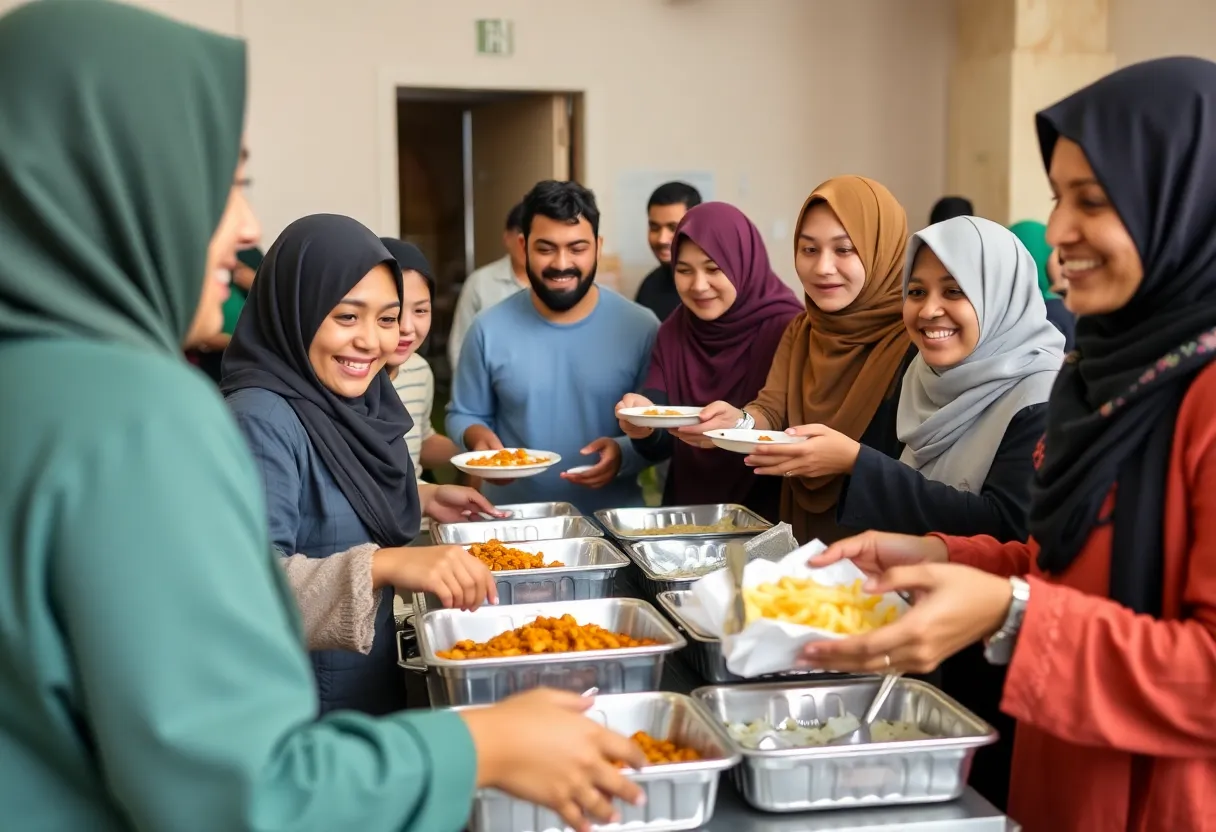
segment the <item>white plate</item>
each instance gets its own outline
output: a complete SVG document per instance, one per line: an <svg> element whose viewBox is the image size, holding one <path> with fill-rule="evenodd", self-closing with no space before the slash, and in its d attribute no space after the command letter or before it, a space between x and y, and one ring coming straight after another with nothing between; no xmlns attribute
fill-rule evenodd
<svg viewBox="0 0 1216 832"><path fill-rule="evenodd" d="M479 478L488 480L517 479L539 475L562 460L560 455L551 452L528 449L523 449L530 457L545 458L545 462L541 464L497 467L468 465L470 460L494 455L495 451L479 451L462 453L452 458L451 462L458 470ZM520 450L516 448L506 448L510 451Z"/></svg>
<svg viewBox="0 0 1216 832"><path fill-rule="evenodd" d="M618 417L622 418L634 425L642 427L667 429L688 426L692 426L702 423L699 414L704 409L700 407L648 405L644 406L624 408L618 411ZM680 415L644 415L648 410L675 411Z"/></svg>
<svg viewBox="0 0 1216 832"><path fill-rule="evenodd" d="M805 441L807 437L803 436L792 436L780 431L769 431L734 429L711 430L705 434L717 447L730 451L743 454L751 454L756 447L771 444L790 444ZM767 437L769 441L761 440L761 437Z"/></svg>

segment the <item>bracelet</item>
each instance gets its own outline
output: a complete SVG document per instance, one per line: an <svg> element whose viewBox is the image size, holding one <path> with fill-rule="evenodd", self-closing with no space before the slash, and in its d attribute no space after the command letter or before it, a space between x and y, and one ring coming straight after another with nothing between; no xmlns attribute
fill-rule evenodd
<svg viewBox="0 0 1216 832"><path fill-rule="evenodd" d="M750 430L754 428L755 424L754 417L744 409L743 416L736 422L735 429Z"/></svg>

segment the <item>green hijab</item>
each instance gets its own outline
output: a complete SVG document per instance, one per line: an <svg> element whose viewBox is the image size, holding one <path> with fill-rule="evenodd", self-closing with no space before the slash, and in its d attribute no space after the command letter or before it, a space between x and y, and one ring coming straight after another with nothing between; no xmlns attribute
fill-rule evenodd
<svg viewBox="0 0 1216 832"><path fill-rule="evenodd" d="M1048 270L1048 262L1053 252L1052 248L1046 240L1046 227L1042 222L1026 220L1016 223L1010 227L1010 231L1019 239L1031 254L1037 266L1038 276L1038 286L1045 301L1059 297L1051 289L1051 282Z"/></svg>
<svg viewBox="0 0 1216 832"><path fill-rule="evenodd" d="M243 42L183 25L149 12L104 0L39 0L0 17L0 265L0 338L75 338L120 342L178 353L196 312L204 280L208 244L224 211L239 159L245 101L245 48Z"/></svg>

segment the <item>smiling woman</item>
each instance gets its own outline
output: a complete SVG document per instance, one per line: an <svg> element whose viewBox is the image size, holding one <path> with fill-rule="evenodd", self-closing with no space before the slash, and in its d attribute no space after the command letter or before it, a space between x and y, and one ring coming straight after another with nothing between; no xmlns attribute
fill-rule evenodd
<svg viewBox="0 0 1216 832"><path fill-rule="evenodd" d="M488 571L458 547L406 547L418 534L423 504L404 437L413 424L382 368L398 344L402 277L393 255L371 231L346 216L316 215L293 222L270 249L224 361L223 390L259 466L266 493L271 536L302 606L311 646L330 648L312 653L325 711L341 707L382 714L405 705L396 677L391 588L437 592L447 605L475 606L494 594Z"/></svg>
<svg viewBox="0 0 1216 832"><path fill-rule="evenodd" d="M851 472L862 443L898 455L894 423L901 378L913 353L901 320L900 284L907 241L907 214L889 190L874 180L852 175L836 177L821 184L806 200L798 217L794 262L807 299L804 313L790 321L775 352L767 381L754 400L742 409L725 401L714 401L701 412L702 424L678 429L684 441L703 442L707 431L734 428L795 431L812 441L768 444L744 460L759 476L783 476L780 518L792 525L798 541L835 540L846 533L836 521L836 504L845 475Z"/></svg>
<svg viewBox="0 0 1216 832"><path fill-rule="evenodd" d="M849 527L915 533L989 534L1003 540L1026 539L1032 475L1032 451L1045 426L1045 403L1063 359L1063 336L1050 324L1037 282L1036 262L1012 232L993 222L977 217L958 217L929 227L911 237L905 279L904 324L919 353L904 376L896 423L898 437L905 447L898 461L863 446L840 500L840 521Z"/></svg>
<svg viewBox="0 0 1216 832"><path fill-rule="evenodd" d="M398 318L401 306L392 272L387 265L380 264L367 273L342 299L319 326L308 349L309 361L319 381L332 392L346 398L356 398L365 392L374 374L384 368L387 357L395 350L398 339Z"/></svg>
<svg viewBox="0 0 1216 832"><path fill-rule="evenodd" d="M1047 240L1059 249L1070 280L1069 305L1079 312L1076 349L1064 364L1050 395L1045 435L1037 451L1027 542L1000 542L991 536L918 538L870 533L831 547L816 564L848 556L866 571L889 570L873 591L916 590L918 603L901 621L867 636L815 644L807 659L820 668L849 672L895 669L921 673L968 644L986 639L989 661L1009 664L1000 704L1018 723L1008 811L1027 828L1080 832L1098 829L1198 831L1211 828L1216 780L1211 694L1216 676L1216 344L1216 133L1216 63L1193 58L1168 58L1125 67L1037 115L1038 142L1056 200Z"/></svg>
<svg viewBox="0 0 1216 832"><path fill-rule="evenodd" d="M738 208L719 201L695 206L684 215L674 234L676 286L682 304L661 325L641 394L629 393L618 405L618 410L636 406L694 405L698 408L718 399L739 407L753 400L762 387L785 328L802 310L801 303L773 271L759 230ZM636 450L649 461L673 460L663 494L664 504L740 503L769 518L776 518L779 509L780 481L755 477L739 457L710 446L700 447L675 440L670 432L635 426L623 419L620 423Z"/></svg>

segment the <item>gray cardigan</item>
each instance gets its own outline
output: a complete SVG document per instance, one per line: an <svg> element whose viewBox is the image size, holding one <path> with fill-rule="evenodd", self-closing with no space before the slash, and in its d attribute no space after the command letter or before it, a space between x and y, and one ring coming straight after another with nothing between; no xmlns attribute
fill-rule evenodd
<svg viewBox="0 0 1216 832"><path fill-rule="evenodd" d="M371 651L375 632L375 620L383 593L373 591L371 572L372 556L379 546L369 543L323 558L312 558L302 554L282 556L280 560L301 612L309 650L347 650L367 654Z"/></svg>

